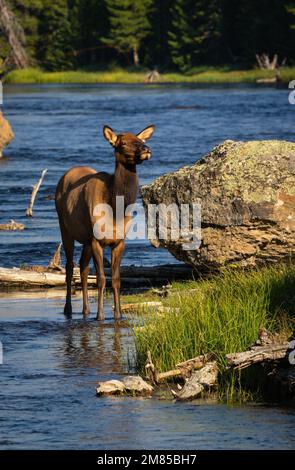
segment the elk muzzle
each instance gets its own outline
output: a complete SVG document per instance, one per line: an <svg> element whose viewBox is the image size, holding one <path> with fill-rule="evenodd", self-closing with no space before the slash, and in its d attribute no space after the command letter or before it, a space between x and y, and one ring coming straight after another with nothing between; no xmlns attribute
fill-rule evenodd
<svg viewBox="0 0 295 470"><path fill-rule="evenodd" d="M152 153L148 146L144 146L141 150L139 158L139 161L142 162L151 158Z"/></svg>

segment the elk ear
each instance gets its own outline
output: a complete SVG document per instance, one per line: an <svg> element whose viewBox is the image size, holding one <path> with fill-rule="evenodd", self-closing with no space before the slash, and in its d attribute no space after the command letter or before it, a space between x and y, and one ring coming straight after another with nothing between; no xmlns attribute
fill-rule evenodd
<svg viewBox="0 0 295 470"><path fill-rule="evenodd" d="M113 146L117 145L116 144L117 139L117 135L115 133L110 127L106 126L104 126L103 130L103 134L106 140Z"/></svg>
<svg viewBox="0 0 295 470"><path fill-rule="evenodd" d="M155 125L151 125L147 127L138 134L137 133L137 137L143 141L144 142L150 138L153 134L155 129Z"/></svg>

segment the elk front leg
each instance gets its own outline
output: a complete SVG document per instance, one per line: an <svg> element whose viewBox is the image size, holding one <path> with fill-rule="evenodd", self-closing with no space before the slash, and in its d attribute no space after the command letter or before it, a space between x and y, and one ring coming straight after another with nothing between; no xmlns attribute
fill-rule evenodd
<svg viewBox="0 0 295 470"><path fill-rule="evenodd" d="M103 307L104 299L104 291L106 283L106 280L104 272L103 261L103 249L99 243L95 238L92 242L92 253L97 276L98 296L98 301L97 320L104 320L105 316L104 315L104 305Z"/></svg>
<svg viewBox="0 0 295 470"><path fill-rule="evenodd" d="M82 254L81 253L80 264L80 274L82 286L83 298L83 308L82 312L84 316L88 315L90 310L89 311L88 290L87 286L88 282L89 268L89 264L92 254L92 250L91 245L87 244L88 245L83 245Z"/></svg>
<svg viewBox="0 0 295 470"><path fill-rule="evenodd" d="M112 285L114 296L114 316L116 320L121 319L120 293L121 282L120 275L120 269L121 261L125 246L124 240L121 240L112 250L112 258L111 262L112 272Z"/></svg>

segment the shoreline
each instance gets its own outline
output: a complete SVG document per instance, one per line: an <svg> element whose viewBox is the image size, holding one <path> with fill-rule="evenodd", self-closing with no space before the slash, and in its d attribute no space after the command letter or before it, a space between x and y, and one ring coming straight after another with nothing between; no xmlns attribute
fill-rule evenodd
<svg viewBox="0 0 295 470"><path fill-rule="evenodd" d="M112 71L96 71L94 72L82 70L53 72L48 72L33 68L20 70L14 70L8 73L3 80L5 84L12 84L16 85L27 84L96 84L120 84L124 85L128 84L132 85L139 84L151 86L160 85L166 86L170 85L217 84L246 84L269 85L273 86L286 84L295 78L295 67L286 67L281 70L281 81L272 83L267 80L275 78L276 70L264 70L258 69L242 70L202 69L198 72L185 74L177 73L164 73L160 75L160 79L150 82L146 80L147 75L147 71L133 72L127 70L119 69ZM266 81L266 83L256 83L261 79Z"/></svg>

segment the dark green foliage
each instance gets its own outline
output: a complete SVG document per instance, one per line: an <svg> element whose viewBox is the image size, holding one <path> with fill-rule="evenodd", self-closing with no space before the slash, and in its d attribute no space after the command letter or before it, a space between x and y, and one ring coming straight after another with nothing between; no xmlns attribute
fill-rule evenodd
<svg viewBox="0 0 295 470"><path fill-rule="evenodd" d="M114 62L123 65L139 64L152 68L156 66L162 72L172 68L185 72L201 65L228 65L236 67L251 67L256 64L255 54L267 53L271 57L275 54L279 54L279 63L286 57L288 66L295 63L295 0L115 0L54 0L50 2L43 0L7 0L22 26L26 36L26 48L32 63L49 70L63 70L76 68L82 66L90 69L105 68ZM9 54L9 45L0 30L0 66Z"/></svg>
<svg viewBox="0 0 295 470"><path fill-rule="evenodd" d="M116 48L120 52L126 53L133 52L133 65L139 65L139 51L141 47L143 39L145 39L150 30L151 27L148 16L153 0L106 0L106 3L109 14L110 28L108 36L105 39L105 43Z"/></svg>
<svg viewBox="0 0 295 470"><path fill-rule="evenodd" d="M71 26L69 18L68 0L55 0L54 2L46 4L42 10L40 26L39 58L43 65L49 70L63 70L71 68L73 65L73 50L72 46L73 42L73 38Z"/></svg>
<svg viewBox="0 0 295 470"><path fill-rule="evenodd" d="M292 42L291 19L292 15L288 14L287 5L294 2L278 0L259 0L259 2L252 0L241 0L237 2L234 0L223 0L222 12L223 24L223 34L225 46L228 53L228 60L243 63L248 66L255 63L255 53L259 54L266 53L272 56L277 53L281 61L286 57L290 63L294 56L293 50L294 38Z"/></svg>
<svg viewBox="0 0 295 470"><path fill-rule="evenodd" d="M221 9L220 0L212 0L209 2L205 0L175 0L171 9L172 16L171 29L169 33L169 44L173 63L181 70L185 71L191 67L206 63L215 63L219 61L220 50L222 50L221 35Z"/></svg>

